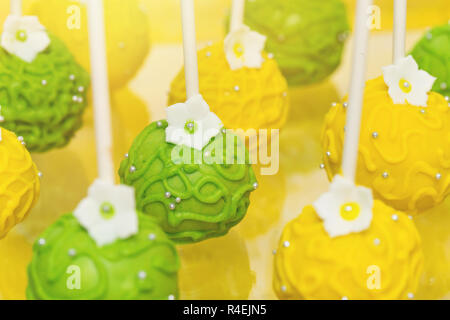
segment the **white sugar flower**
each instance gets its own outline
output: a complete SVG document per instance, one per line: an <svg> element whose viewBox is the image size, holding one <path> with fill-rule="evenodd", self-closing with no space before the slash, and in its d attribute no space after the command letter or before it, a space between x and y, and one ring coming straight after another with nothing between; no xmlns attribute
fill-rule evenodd
<svg viewBox="0 0 450 320"><path fill-rule="evenodd" d="M3 32L1 36L1 46L8 52L31 64L31 62L36 58L37 54L45 50L50 45L50 39L44 26L40 24L39 19L35 16L25 16L9 15L4 23Z"/></svg>
<svg viewBox="0 0 450 320"><path fill-rule="evenodd" d="M138 218L135 205L135 195L134 188L123 185L113 185L97 179L91 186L88 191L88 196L80 202L74 213L80 224L87 230L89 234L99 246L101 246L112 243L119 239L125 239L130 237L138 232Z"/></svg>
<svg viewBox="0 0 450 320"><path fill-rule="evenodd" d="M254 31L251 31L248 26L242 25L242 27L228 34L224 41L224 48L226 57L230 67L233 71L244 67L253 68L260 68L264 60L262 53L265 46L266 37Z"/></svg>
<svg viewBox="0 0 450 320"><path fill-rule="evenodd" d="M223 126L221 120L213 113L201 95L195 95L184 103L180 103L170 106L166 109L168 125L166 129L166 141L172 143L180 145L185 145L200 150L214 137L219 134L220 130Z"/></svg>
<svg viewBox="0 0 450 320"><path fill-rule="evenodd" d="M359 186L355 186L355 184L341 176L337 175L334 178L330 186L330 190L313 203L313 206L319 216L324 222L324 226L326 231L331 237L335 237L348 234L354 232L360 232L369 228L372 220L373 198L371 190L367 188Z"/></svg>
<svg viewBox="0 0 450 320"><path fill-rule="evenodd" d="M431 90L436 79L425 71L419 69L418 65L412 56L408 56L401 59L395 64L383 68L384 81L389 88L388 92L390 96L395 104L404 104L407 102L412 105L426 107L428 99L428 94Z"/></svg>

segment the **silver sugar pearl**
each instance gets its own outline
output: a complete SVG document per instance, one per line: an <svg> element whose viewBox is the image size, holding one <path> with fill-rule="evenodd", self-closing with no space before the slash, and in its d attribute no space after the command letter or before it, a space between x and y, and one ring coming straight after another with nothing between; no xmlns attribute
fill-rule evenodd
<svg viewBox="0 0 450 320"><path fill-rule="evenodd" d="M426 36L427 39L430 40L431 40L433 36L432 35L431 33L427 33Z"/></svg>
<svg viewBox="0 0 450 320"><path fill-rule="evenodd" d="M3 116L0 115L0 122L4 122L4 120L5 120Z"/></svg>
<svg viewBox="0 0 450 320"><path fill-rule="evenodd" d="M164 198L170 198L171 197L171 193L169 192L165 192L164 196L166 197Z"/></svg>
<svg viewBox="0 0 450 320"><path fill-rule="evenodd" d="M18 141L23 142L24 140L23 136L18 136L17 140L18 138Z"/></svg>
<svg viewBox="0 0 450 320"><path fill-rule="evenodd" d="M211 56L211 52L207 51L206 54L207 57L210 57Z"/></svg>
<svg viewBox="0 0 450 320"><path fill-rule="evenodd" d="M413 299L414 298L414 294L410 292L410 293L407 294L408 299Z"/></svg>
<svg viewBox="0 0 450 320"><path fill-rule="evenodd" d="M240 87L237 85L236 86L235 85L233 89L235 89L233 90L237 92L240 91Z"/></svg>
<svg viewBox="0 0 450 320"><path fill-rule="evenodd" d="M375 238L373 242L375 246L378 246L380 243L380 239L379 238Z"/></svg>
<svg viewBox="0 0 450 320"><path fill-rule="evenodd" d="M78 97L77 96L73 96L72 99L73 102L77 102L78 101Z"/></svg>
<svg viewBox="0 0 450 320"><path fill-rule="evenodd" d="M162 122L161 121L157 121L157 127L162 127Z"/></svg>
<svg viewBox="0 0 450 320"><path fill-rule="evenodd" d="M348 102L344 102L343 105L344 108L347 108L348 106Z"/></svg>
<svg viewBox="0 0 450 320"><path fill-rule="evenodd" d="M171 294L171 295L168 296L168 300L175 300L175 296Z"/></svg>
<svg viewBox="0 0 450 320"><path fill-rule="evenodd" d="M391 217L393 221L398 221L399 217L397 214L393 214Z"/></svg>
<svg viewBox="0 0 450 320"><path fill-rule="evenodd" d="M152 233L148 235L148 239L153 241L154 239L155 241L156 235Z"/></svg>
<svg viewBox="0 0 450 320"><path fill-rule="evenodd" d="M169 209L171 210L175 210L176 206L174 203L170 203L172 204L169 204Z"/></svg>
<svg viewBox="0 0 450 320"><path fill-rule="evenodd" d="M76 78L74 74L70 74L72 75L69 75L69 79L70 81L74 81L75 79Z"/></svg>
<svg viewBox="0 0 450 320"><path fill-rule="evenodd" d="M327 151L326 154L329 158L331 156L331 152L329 151Z"/></svg>
<svg viewBox="0 0 450 320"><path fill-rule="evenodd" d="M42 246L46 244L46 240L44 238L40 238L38 241L38 243L41 247Z"/></svg>
<svg viewBox="0 0 450 320"><path fill-rule="evenodd" d="M282 285L281 287L281 291L284 292L288 291L287 290L286 286Z"/></svg>
<svg viewBox="0 0 450 320"><path fill-rule="evenodd" d="M449 97L447 96L444 97L447 102L449 101Z"/></svg>
<svg viewBox="0 0 450 320"><path fill-rule="evenodd" d="M83 86L79 86L77 90L79 90L77 91L81 93L84 92L85 88Z"/></svg>
<svg viewBox="0 0 450 320"><path fill-rule="evenodd" d="M38 173L38 177L41 178L43 177L43 173L39 171Z"/></svg>
<svg viewBox="0 0 450 320"><path fill-rule="evenodd" d="M383 178L385 179L389 177L389 176L388 172L383 172L382 175Z"/></svg>
<svg viewBox="0 0 450 320"><path fill-rule="evenodd" d="M348 297L346 296L344 296L340 299L343 300L348 300Z"/></svg>
<svg viewBox="0 0 450 320"><path fill-rule="evenodd" d="M283 244L284 247L287 248L290 246L290 242L288 241L284 241Z"/></svg>
<svg viewBox="0 0 450 320"><path fill-rule="evenodd" d="M123 156L126 158L130 157L129 156L129 154L127 153Z"/></svg>
<svg viewBox="0 0 450 320"><path fill-rule="evenodd" d="M74 257L76 254L76 250L72 248L68 250L68 255L72 257Z"/></svg>
<svg viewBox="0 0 450 320"><path fill-rule="evenodd" d="M443 82L440 84L440 88L443 90L447 89L447 83Z"/></svg>
<svg viewBox="0 0 450 320"><path fill-rule="evenodd" d="M373 132L372 135L373 138L376 139L377 139L379 135L378 132Z"/></svg>
<svg viewBox="0 0 450 320"><path fill-rule="evenodd" d="M420 109L420 113L423 114L427 113L426 112L425 109Z"/></svg>
<svg viewBox="0 0 450 320"><path fill-rule="evenodd" d="M175 199L176 203L180 203L181 202L181 198L179 197L178 197Z"/></svg>
<svg viewBox="0 0 450 320"><path fill-rule="evenodd" d="M338 104L336 102L332 102L331 105L333 107L334 107Z"/></svg>
<svg viewBox="0 0 450 320"><path fill-rule="evenodd" d="M274 256L277 252L277 250L275 248L273 251L272 249L272 253Z"/></svg>
<svg viewBox="0 0 450 320"><path fill-rule="evenodd" d="M138 278L142 280L146 279L147 277L147 273L144 271L139 271L138 274Z"/></svg>
<svg viewBox="0 0 450 320"><path fill-rule="evenodd" d="M46 81L45 79L41 81L41 84L44 86L48 85L47 84L47 79Z"/></svg>
<svg viewBox="0 0 450 320"><path fill-rule="evenodd" d="M439 180L443 177L442 176L441 173L437 173L435 176L436 179Z"/></svg>
<svg viewBox="0 0 450 320"><path fill-rule="evenodd" d="M257 182L256 182L254 183L253 184L253 188L255 191L258 187L259 186Z"/></svg>
<svg viewBox="0 0 450 320"><path fill-rule="evenodd" d="M131 173L134 173L136 171L136 167L135 166L131 166L129 169L130 174Z"/></svg>
<svg viewBox="0 0 450 320"><path fill-rule="evenodd" d="M274 54L272 53L268 53L268 57L269 59L273 59L274 58Z"/></svg>
<svg viewBox="0 0 450 320"><path fill-rule="evenodd" d="M324 169L325 168L325 164L321 163L323 164L320 164L320 169Z"/></svg>

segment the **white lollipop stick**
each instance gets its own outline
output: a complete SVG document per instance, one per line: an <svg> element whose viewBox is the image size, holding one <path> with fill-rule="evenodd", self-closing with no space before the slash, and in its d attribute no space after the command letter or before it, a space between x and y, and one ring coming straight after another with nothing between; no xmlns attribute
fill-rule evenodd
<svg viewBox="0 0 450 320"><path fill-rule="evenodd" d="M88 14L88 25L89 35L91 74L93 93L94 113L96 138L97 160L99 178L112 184L114 183L114 169L112 157L112 142L111 125L110 102L107 63L104 16L103 0L90 0L87 2Z"/></svg>
<svg viewBox="0 0 450 320"><path fill-rule="evenodd" d="M369 34L369 28L367 24L368 16L368 7L372 5L373 0L358 0L357 6L353 50L353 64L350 85L349 98L346 125L345 140L343 154L343 163L342 167L344 176L349 179L355 182L355 177L357 164L362 108L365 85L365 79L367 64L367 53Z"/></svg>
<svg viewBox="0 0 450 320"><path fill-rule="evenodd" d="M407 5L407 0L394 0L394 24L393 31L394 35L393 40L393 62L396 63L397 61L405 56L406 27Z"/></svg>
<svg viewBox="0 0 450 320"><path fill-rule="evenodd" d="M199 93L198 65L196 43L195 20L194 7L193 0L181 0L181 6L182 19L183 35L184 60L185 68L185 78L187 98L188 99Z"/></svg>
<svg viewBox="0 0 450 320"><path fill-rule="evenodd" d="M22 0L11 0L10 3L10 12L11 14L21 16L22 14Z"/></svg>
<svg viewBox="0 0 450 320"><path fill-rule="evenodd" d="M243 25L244 21L245 1L246 0L232 0L231 16L230 31L232 32L238 29Z"/></svg>

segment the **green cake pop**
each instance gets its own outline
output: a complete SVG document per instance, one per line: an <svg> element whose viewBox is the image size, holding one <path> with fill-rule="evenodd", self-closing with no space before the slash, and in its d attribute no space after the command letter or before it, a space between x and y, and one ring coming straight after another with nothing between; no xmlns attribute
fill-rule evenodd
<svg viewBox="0 0 450 320"><path fill-rule="evenodd" d="M135 187L137 208L147 215L153 216L172 240L178 243L187 243L200 241L208 238L221 236L227 233L229 229L241 221L244 217L250 202L249 198L251 191L257 188L256 178L249 161L248 153L239 137L230 133L223 131L215 137L201 150L182 146L179 153L174 151L176 145L166 142L165 130L168 126L167 121L159 121L151 124L136 138L119 171L122 183ZM230 160L216 161L230 154L240 154L245 158L242 163L227 164ZM188 153L191 159L201 159L198 163L183 162L183 158Z"/></svg>
<svg viewBox="0 0 450 320"><path fill-rule="evenodd" d="M179 259L175 247L158 225L149 217L131 210L127 212L123 210L127 202L133 209L134 201L134 192L129 192L130 200L114 203L120 196L119 192L123 192L123 188L133 189L125 186L109 186L97 180L89 191L90 197L101 195L98 199L111 198L108 202L94 201L94 212L90 210L92 203L88 203L86 199L81 202L74 214L68 214L63 216L43 233L33 246L33 257L28 269L29 282L26 294L28 299L50 300L54 299L73 300L77 299L88 300L117 300L132 299L141 300L160 299L165 300L178 298L178 283L177 272L179 268ZM121 218L116 218L120 211L125 215Z"/></svg>
<svg viewBox="0 0 450 320"><path fill-rule="evenodd" d="M346 9L344 3L340 0L322 0L318 1L304 0L281 1L265 0L246 0L245 24L254 30L267 36L266 50L273 54L280 68L290 85L302 85L320 82L331 74L340 64L345 40L349 31Z"/></svg>
<svg viewBox="0 0 450 320"><path fill-rule="evenodd" d="M82 123L82 114L87 104L86 94L89 86L89 75L83 68L79 66L63 42L51 34L47 34L38 21L36 17L21 17L9 16L5 25L0 52L0 102L3 127L23 137L28 149L33 152L44 152L54 148L63 147L68 143ZM38 50L34 50L37 42L40 46Z"/></svg>
<svg viewBox="0 0 450 320"><path fill-rule="evenodd" d="M411 52L411 54L418 64L420 68L426 71L438 79L435 82L432 90L441 94L447 97L450 96L450 24L446 24L444 25L435 27L426 33L422 39L417 43Z"/></svg>

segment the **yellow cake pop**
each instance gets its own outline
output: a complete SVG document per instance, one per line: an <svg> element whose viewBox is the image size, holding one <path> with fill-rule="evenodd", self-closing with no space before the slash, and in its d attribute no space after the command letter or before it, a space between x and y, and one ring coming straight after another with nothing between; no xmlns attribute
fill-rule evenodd
<svg viewBox="0 0 450 320"><path fill-rule="evenodd" d="M289 101L287 93L287 84L280 71L274 59L263 53L264 61L261 68L241 68L233 71L229 65L225 55L223 42L206 47L198 52L199 80L200 92L210 106L212 111L217 114L227 128L232 129L280 129L286 121L289 107ZM186 93L183 69L172 82L169 98L168 105L186 101Z"/></svg>
<svg viewBox="0 0 450 320"><path fill-rule="evenodd" d="M396 209L410 213L415 213L434 206L442 201L450 192L450 138L449 134L450 124L450 109L445 98L437 93L429 92L428 107L418 107L408 103L402 104L394 104L388 93L388 88L382 77L367 82L365 93L360 138L358 166L356 181L373 189L374 195ZM325 168L330 179L340 171L344 136L344 131L346 112L345 104L336 104L329 112L326 117L322 138Z"/></svg>
<svg viewBox="0 0 450 320"><path fill-rule="evenodd" d="M17 224L24 220L38 200L40 189L39 173L28 152L21 137L18 138L15 134L7 130L0 128L1 137L0 142L0 239L6 236L9 231Z"/></svg>
<svg viewBox="0 0 450 320"><path fill-rule="evenodd" d="M442 299L449 296L450 292L450 213L450 198L448 198L442 204L414 218L414 221L422 241L422 245L425 259L424 264L424 271L420 281L418 290L416 295L417 299Z"/></svg>
<svg viewBox="0 0 450 320"><path fill-rule="evenodd" d="M255 277L250 268L250 261L245 243L238 233L232 231L225 236L194 244L183 245L178 248L181 261L181 268L179 272L180 289L181 299L186 300L210 299L227 300L233 300L237 299L242 300L248 299L252 287L255 281Z"/></svg>
<svg viewBox="0 0 450 320"><path fill-rule="evenodd" d="M138 0L104 0L104 6L105 10L106 36L109 82L111 89L116 89L125 85L136 73L142 64L150 49L148 19L146 14L141 8ZM85 2L72 0L39 0L32 3L27 13L39 16L40 21L55 35L65 43L78 61L86 70L90 70L89 46L87 24L87 12Z"/></svg>
<svg viewBox="0 0 450 320"><path fill-rule="evenodd" d="M397 211L385 205L381 201L375 200L373 208L373 218L370 228L361 232L333 238L325 230L322 221L312 206L306 206L299 217L288 224L284 229L275 258L275 266L274 289L280 299L402 299L413 298L421 273L423 261L423 256L420 245L420 239L412 221L406 214Z"/></svg>
<svg viewBox="0 0 450 320"><path fill-rule="evenodd" d="M32 245L22 236L13 231L8 234L9 235L0 241L0 299L7 300L25 300L25 293L28 281L27 280L26 268L31 260L32 254Z"/></svg>

